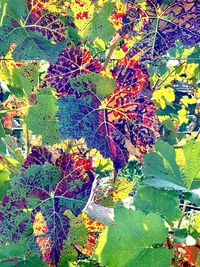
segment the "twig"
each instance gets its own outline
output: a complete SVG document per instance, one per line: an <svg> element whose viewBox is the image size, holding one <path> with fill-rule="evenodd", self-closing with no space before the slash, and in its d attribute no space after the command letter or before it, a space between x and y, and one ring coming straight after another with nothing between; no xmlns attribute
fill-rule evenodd
<svg viewBox="0 0 200 267"><path fill-rule="evenodd" d="M105 60L103 68L106 68L111 58L114 51L121 40L122 39L122 35L121 37L118 33L111 41L110 44L110 48L107 56Z"/></svg>

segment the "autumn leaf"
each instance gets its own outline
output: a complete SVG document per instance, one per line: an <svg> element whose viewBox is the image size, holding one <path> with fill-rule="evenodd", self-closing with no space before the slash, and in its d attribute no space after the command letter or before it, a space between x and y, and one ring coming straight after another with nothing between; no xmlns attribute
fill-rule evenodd
<svg viewBox="0 0 200 267"><path fill-rule="evenodd" d="M46 162L39 165L31 164L27 170L23 171L20 175L13 178L10 192L3 197L0 212L1 238L1 242L5 242L6 240L15 241L27 235L31 224L37 217L38 212L42 213L45 229L41 232L35 231L36 239L33 234L31 238L36 241L42 254L46 253L45 259L48 259L48 263L57 265L63 245L64 240L68 239L69 226L69 218L65 215L66 210L70 210L76 216L82 211L89 197L94 177L91 171L91 164L85 159L75 154L71 156L63 153L57 160L55 164ZM45 246L48 246L48 250L44 250ZM3 227L6 223L7 228ZM38 153L42 150L38 149ZM45 153L43 148L43 155Z"/></svg>
<svg viewBox="0 0 200 267"><path fill-rule="evenodd" d="M75 78L81 75L85 74L98 73L102 67L98 60L92 58L88 50L84 48L74 47L70 45L63 50L59 56L58 61L54 64L50 64L47 75L46 74L45 81L52 87L56 89L58 96L62 96L66 94L78 94L79 92L74 91L70 84L70 79Z"/></svg>
<svg viewBox="0 0 200 267"><path fill-rule="evenodd" d="M130 3L128 6L127 11L123 18L124 25L121 30L121 35L128 34L132 38L134 38L134 45L128 53L129 55L134 56L138 54L142 60L154 60L158 58L175 45L176 40L180 40L185 45L190 45L190 46L198 44L200 40L200 34L198 22L199 10L196 1L185 1L179 0L177 1L173 1L167 5L162 1L158 1L156 5L151 1L146 1L146 5L134 4Z"/></svg>
<svg viewBox="0 0 200 267"><path fill-rule="evenodd" d="M145 80L146 72L139 72L139 68L143 69L143 66L133 61L133 66L127 66L127 71L125 73L126 68L122 65L122 67L118 66L113 72L117 83L115 92L108 96L102 101L94 93L84 97L77 98L73 96L68 96L62 97L57 101L59 108L57 115L59 122L59 129L63 138L73 138L77 139L84 137L89 148L98 148L104 157L110 157L113 161L117 170L125 165L128 161L129 155L133 155L141 159L148 149L152 147L158 134L158 123L155 114L156 109L152 101L148 97L142 96L143 88L145 92L147 81ZM127 89L125 86L125 76L131 75L130 85ZM137 95L139 90L141 94ZM69 107L73 106L73 110ZM133 69L136 65L136 70Z"/></svg>

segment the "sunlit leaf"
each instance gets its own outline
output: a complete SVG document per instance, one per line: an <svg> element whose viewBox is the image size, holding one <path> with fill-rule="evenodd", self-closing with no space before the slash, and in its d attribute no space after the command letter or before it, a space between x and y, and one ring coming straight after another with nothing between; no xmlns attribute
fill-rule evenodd
<svg viewBox="0 0 200 267"><path fill-rule="evenodd" d="M96 252L98 256L99 262L107 266L114 267L117 265L119 267L137 266L152 267L157 267L161 265L168 267L170 263L171 251L161 246L165 241L168 232L162 220L159 216L154 214L150 214L146 215L140 211L135 211L121 207L115 209L115 222L114 226L109 226L106 241L104 245L101 243L98 244ZM126 223L123 222L126 217Z"/></svg>
<svg viewBox="0 0 200 267"><path fill-rule="evenodd" d="M146 213L148 213L152 212L157 214L163 217L167 222L171 223L176 220L181 216L181 211L179 208L180 202L179 197L177 193L173 191L169 191L157 189L152 187L144 186L138 189L134 200L134 204L136 208L141 210Z"/></svg>

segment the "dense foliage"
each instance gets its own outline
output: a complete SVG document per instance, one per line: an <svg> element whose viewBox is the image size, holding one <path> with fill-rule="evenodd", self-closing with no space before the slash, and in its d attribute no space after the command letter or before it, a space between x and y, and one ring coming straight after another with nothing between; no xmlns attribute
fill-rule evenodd
<svg viewBox="0 0 200 267"><path fill-rule="evenodd" d="M200 2L195 0L28 0L0 0L0 203L0 267L18 266L37 267L44 266L95 267L185 267L200 266L200 191L200 67L199 63L200 25Z"/></svg>

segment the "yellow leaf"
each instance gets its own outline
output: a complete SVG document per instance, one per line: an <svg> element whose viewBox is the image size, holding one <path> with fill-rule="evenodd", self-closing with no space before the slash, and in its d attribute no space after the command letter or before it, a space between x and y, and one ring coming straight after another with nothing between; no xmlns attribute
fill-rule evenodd
<svg viewBox="0 0 200 267"><path fill-rule="evenodd" d="M154 91L153 96L154 100L156 100L156 101L163 110L166 106L167 102L168 102L172 103L175 99L175 96L173 88L167 88L161 87L161 89Z"/></svg>
<svg viewBox="0 0 200 267"><path fill-rule="evenodd" d="M89 23L93 16L95 7L91 0L79 0L81 1L72 0L71 3L70 7L74 15L74 22L77 28L78 28L78 32L79 34L82 38L87 37L87 31L89 30L88 27Z"/></svg>
<svg viewBox="0 0 200 267"><path fill-rule="evenodd" d="M123 178L117 178L117 183L116 181L115 187L113 193L113 201L116 202L117 202L128 197L130 192L131 192L135 183L134 181L128 181L127 179Z"/></svg>
<svg viewBox="0 0 200 267"><path fill-rule="evenodd" d="M195 222L197 231L200 233L200 215L197 215L195 218Z"/></svg>
<svg viewBox="0 0 200 267"><path fill-rule="evenodd" d="M33 235L36 236L43 235L48 232L48 229L47 224L44 218L44 217L41 212L38 212L35 216L33 224Z"/></svg>
<svg viewBox="0 0 200 267"><path fill-rule="evenodd" d="M181 103L184 104L185 107L188 107L188 105L193 104L197 103L196 102L196 99L194 98L190 98L187 96L183 96L180 100Z"/></svg>
<svg viewBox="0 0 200 267"><path fill-rule="evenodd" d="M183 105L182 108L178 111L178 115L179 125L182 125L184 123L188 123L187 112L187 111Z"/></svg>
<svg viewBox="0 0 200 267"><path fill-rule="evenodd" d="M116 50L113 52L113 56L111 56L115 59L119 60L125 57L125 54L123 50L121 48L120 50Z"/></svg>
<svg viewBox="0 0 200 267"><path fill-rule="evenodd" d="M170 116L166 115L162 115L164 116L158 116L159 121L162 122L166 121L166 120L170 119Z"/></svg>

